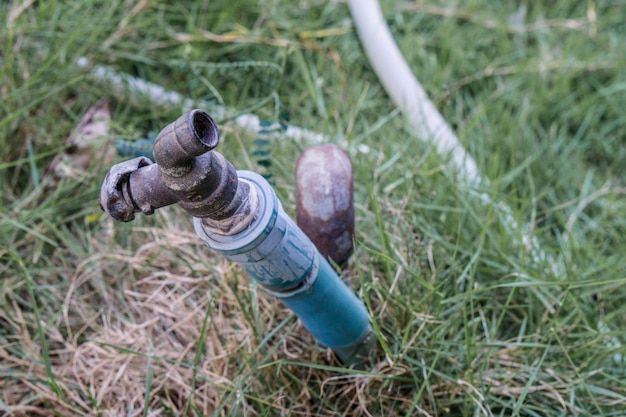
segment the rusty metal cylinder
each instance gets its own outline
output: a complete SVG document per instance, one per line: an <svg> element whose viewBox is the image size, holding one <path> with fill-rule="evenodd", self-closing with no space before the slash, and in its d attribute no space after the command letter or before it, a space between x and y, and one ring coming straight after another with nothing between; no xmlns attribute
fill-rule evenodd
<svg viewBox="0 0 626 417"><path fill-rule="evenodd" d="M214 121L206 112L196 109L185 114L162 129L155 140L153 152L156 163L170 176L177 177L183 175L191 169L191 165L194 158L210 151L216 147L219 141L218 129Z"/></svg>
<svg viewBox="0 0 626 417"><path fill-rule="evenodd" d="M324 257L340 266L344 266L353 252L354 221L353 179L351 162L347 153L337 145L325 144L311 147L304 151L297 160L296 169L296 216L297 224L313 242Z"/></svg>

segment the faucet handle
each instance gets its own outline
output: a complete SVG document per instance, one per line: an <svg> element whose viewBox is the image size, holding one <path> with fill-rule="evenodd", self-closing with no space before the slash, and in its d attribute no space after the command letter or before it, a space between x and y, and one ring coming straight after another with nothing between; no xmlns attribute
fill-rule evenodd
<svg viewBox="0 0 626 417"><path fill-rule="evenodd" d="M147 157L138 157L117 164L111 167L106 176L102 185L98 201L102 210L118 221L127 222L134 220L134 214L136 209L128 189L130 180L130 175L141 168L153 164ZM139 209L146 214L152 214L153 209L146 207L145 210L140 207Z"/></svg>

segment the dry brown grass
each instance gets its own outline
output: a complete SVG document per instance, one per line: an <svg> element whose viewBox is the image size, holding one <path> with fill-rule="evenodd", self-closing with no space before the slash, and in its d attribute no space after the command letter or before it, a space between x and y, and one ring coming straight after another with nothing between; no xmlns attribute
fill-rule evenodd
<svg viewBox="0 0 626 417"><path fill-rule="evenodd" d="M19 306L0 311L0 319L20 328L10 345L0 347L1 369L12 377L0 381L1 399L15 415L49 415L51 409L64 416L91 415L116 416L209 415L233 407L223 401L226 396L236 395L239 408L254 416L257 403L275 410L277 414L314 415L317 402L303 386L277 392L270 400L249 393L268 389L259 384L279 385L286 382L275 364L285 359L337 365L331 353L315 346L313 341L275 300L250 284L246 275L231 264L211 254L193 233L183 229L191 223L180 219L180 212L174 209L160 213L159 226L137 226L132 229L132 239L137 246L132 252L114 244L113 221L101 216L97 227L101 229L92 242L94 255L82 261L72 275L67 293L57 293L56 305L40 306L43 316L55 315L54 325L46 320L44 334L48 344L51 367L59 392L54 392L49 382L44 364L39 360L41 347L30 321ZM332 379L329 373L285 363L284 369L310 386L335 386L333 396L328 401L340 403L347 397L356 399L362 395L362 383L353 377ZM242 299L254 298L254 310L242 313ZM20 359L8 352L17 346L29 355ZM278 326L281 332L265 339ZM350 405L357 409L367 402Z"/></svg>
<svg viewBox="0 0 626 417"><path fill-rule="evenodd" d="M254 351L253 331L232 312L238 308L233 291L249 292L247 285L239 282L227 264L202 253L194 234L145 227L134 230L140 240L148 235L150 239L132 254L120 250L112 251L106 232L100 233L101 241L94 241L98 254L82 262L72 278L70 290L62 299L63 310L56 325L45 327L46 339L50 341L53 372L65 396L73 406L58 398L48 387L45 369L35 361L22 361L9 365L9 369L26 378L16 378L3 386L3 402L15 405L29 389L37 393L41 402L54 403L65 413L74 414L98 410L106 415L124 415L131 409L137 410L131 415L141 415L144 405L147 374L151 375L150 397L166 402L168 409L183 410L193 391L193 403L204 415L217 407L219 397L217 387L227 390L234 385L228 378L231 367L242 365L233 360L241 350ZM36 357L40 348L28 330L29 325L15 305L15 316L2 318L23 328L14 342ZM211 311L210 323L203 339L204 351L199 363L193 364L206 311L209 306ZM37 407L33 405L12 409L16 413L32 413ZM192 389L193 376L205 381ZM187 267L183 267L175 260L185 256ZM149 415L160 415L158 403ZM109 219L101 219L109 231L111 226ZM207 265L215 265L213 272L207 269ZM179 267L169 267L174 260ZM7 361L14 356L4 355Z"/></svg>

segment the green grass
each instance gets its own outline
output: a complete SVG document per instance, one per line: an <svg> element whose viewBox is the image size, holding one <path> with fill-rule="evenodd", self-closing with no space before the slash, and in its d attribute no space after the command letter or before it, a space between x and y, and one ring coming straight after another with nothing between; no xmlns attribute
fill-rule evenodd
<svg viewBox="0 0 626 417"><path fill-rule="evenodd" d="M461 188L440 157L412 134L376 79L351 26L345 3L318 1L208 2L122 1L32 2L21 0L0 8L0 183L0 414L23 416L373 415L618 416L626 409L626 361L626 316L626 54L626 3L622 0L537 2L528 5L523 25L511 26L506 20L520 10L510 2L383 1L383 10L392 31L410 66L491 184L478 191L510 206L516 220L530 229L549 258L538 263L501 221L497 207L485 205L475 194ZM106 169L97 147L89 169L59 179L47 171L55 156L66 152L65 140L85 112L101 98L109 102L113 137L142 138L180 116L182 108L157 106L96 81L75 62L84 55L90 62L153 82L187 97L226 107L219 150L239 169L264 170L253 153L255 139L232 123L235 116L250 111L271 122L288 115L289 123L323 133L352 151L358 235L347 281L369 307L379 343L377 361L365 372L345 370L302 327L288 311L248 280L243 271L210 253L194 235L190 220L174 206L123 225L102 216L96 199ZM294 162L306 145L279 136L271 140L272 182L287 211L293 214Z"/></svg>

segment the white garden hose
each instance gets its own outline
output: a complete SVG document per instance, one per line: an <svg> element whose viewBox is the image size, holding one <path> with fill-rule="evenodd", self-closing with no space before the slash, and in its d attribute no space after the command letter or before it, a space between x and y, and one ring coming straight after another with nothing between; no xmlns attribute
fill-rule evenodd
<svg viewBox="0 0 626 417"><path fill-rule="evenodd" d="M163 86L126 74L118 72L111 68L101 65L91 65L87 58L82 57L77 60L77 65L81 68L90 70L92 76L97 80L109 83L115 93L124 95L130 93L134 96L148 98L155 106L172 107L181 107L185 112L197 107L211 109L212 116L218 119L226 117L229 112L224 107L203 101L198 102L184 96L177 92L166 90ZM270 125L262 125L261 121L257 115L245 113L237 116L234 120L237 125L249 133L258 134L264 130L272 131L280 130L282 135L298 142L310 144L326 143L330 140L322 134L296 126L289 125L284 128L277 122Z"/></svg>
<svg viewBox="0 0 626 417"><path fill-rule="evenodd" d="M475 160L465 150L442 116L428 98L423 88L413 75L410 69L393 39L388 27L383 19L380 7L376 0L349 0L348 4L359 36L372 66L380 81L391 98L399 109L403 112L418 138L434 145L440 155L450 156L453 167L457 170L460 177L469 184L482 182Z"/></svg>
<svg viewBox="0 0 626 417"><path fill-rule="evenodd" d="M475 161L466 151L440 113L428 98L424 90L413 74L396 44L384 19L377 0L348 0L350 11L359 36L371 64L381 83L393 101L405 116L409 125L413 128L418 139L434 147L442 157L449 160L449 165L459 181L468 188L489 183L487 179L481 176ZM550 270L556 278L564 278L564 269L562 263L554 259L543 251L535 237L528 233L528 228L521 227L514 217L511 208L503 202L495 201L485 193L480 193L479 197L485 204L494 206L499 210L501 223L508 229L511 236L520 236L522 246L530 253L534 263L547 262ZM621 347L621 342L615 337L610 335L610 328L602 320L598 324L598 330L605 335L606 345L616 348ZM615 363L623 363L623 357L619 352L612 357Z"/></svg>
<svg viewBox="0 0 626 417"><path fill-rule="evenodd" d="M371 64L381 83L393 101L405 116L407 121L414 131L417 138L434 147L443 158L448 159L450 168L462 184L470 188L479 185L488 185L488 180L481 176L475 161L465 150L441 114L427 96L424 90L413 74L396 44L384 19L377 0L347 0L359 37ZM502 222L512 234L521 236L522 244L536 262L548 260L546 254L540 249L538 241L523 230L514 218L510 207L502 202L495 202L486 193L480 193L479 198L487 204L496 206Z"/></svg>

